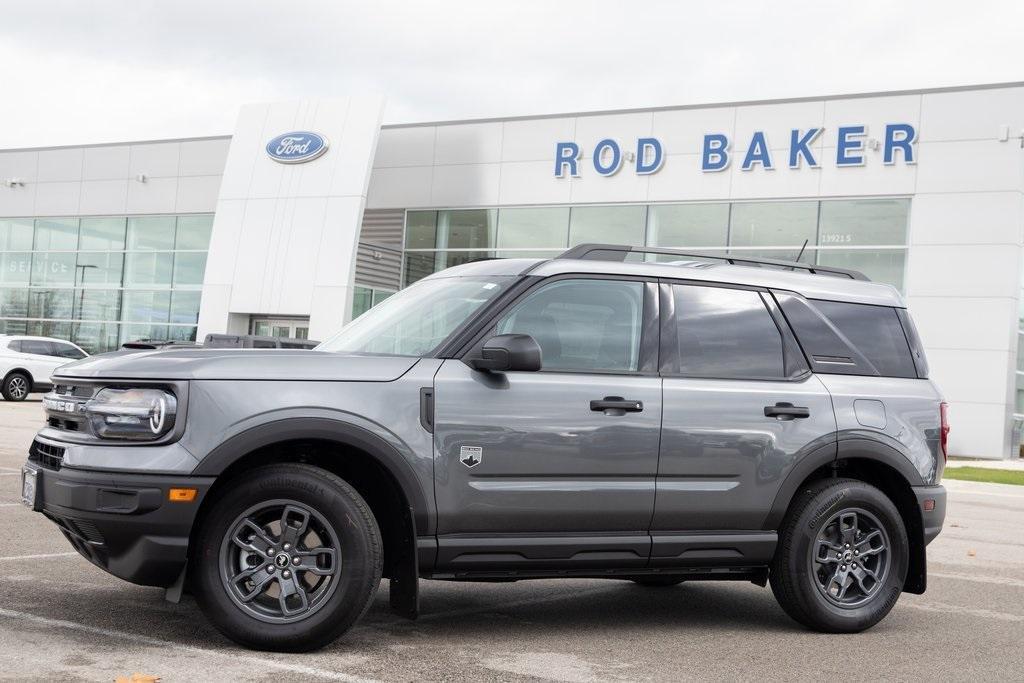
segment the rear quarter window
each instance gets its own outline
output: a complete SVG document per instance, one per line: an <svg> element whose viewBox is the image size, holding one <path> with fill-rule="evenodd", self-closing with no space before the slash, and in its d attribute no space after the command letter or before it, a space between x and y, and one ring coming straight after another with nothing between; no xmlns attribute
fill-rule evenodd
<svg viewBox="0 0 1024 683"><path fill-rule="evenodd" d="M907 339L895 308L890 307L829 301L814 301L813 303L866 358L882 376L916 378L917 372Z"/></svg>
<svg viewBox="0 0 1024 683"><path fill-rule="evenodd" d="M919 373L897 309L885 306L818 300L807 300L789 292L775 292L775 296L815 371L824 373L916 378L924 375Z"/></svg>

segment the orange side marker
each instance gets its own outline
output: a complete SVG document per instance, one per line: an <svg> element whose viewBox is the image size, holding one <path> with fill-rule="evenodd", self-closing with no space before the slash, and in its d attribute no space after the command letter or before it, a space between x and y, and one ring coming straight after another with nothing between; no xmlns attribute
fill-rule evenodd
<svg viewBox="0 0 1024 683"><path fill-rule="evenodd" d="M197 489L193 488L183 488L175 487L168 490L168 500L171 502L182 502L186 503L193 502L197 496Z"/></svg>

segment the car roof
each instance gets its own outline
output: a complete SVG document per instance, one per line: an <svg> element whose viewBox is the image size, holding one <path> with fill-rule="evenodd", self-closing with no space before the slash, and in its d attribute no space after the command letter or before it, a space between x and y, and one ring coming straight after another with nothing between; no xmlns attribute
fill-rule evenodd
<svg viewBox="0 0 1024 683"><path fill-rule="evenodd" d="M63 339L39 336L27 335L15 335L5 334L0 336L0 338L11 341L18 340L24 340L47 341L59 342L69 344L76 346L73 342Z"/></svg>
<svg viewBox="0 0 1024 683"><path fill-rule="evenodd" d="M429 276L429 279L448 277L527 275L545 277L567 274L602 274L680 279L715 284L731 284L785 290L795 292L807 298L880 305L904 308L905 304L899 292L892 285L821 272L805 272L785 270L775 266L739 265L723 262L710 262L681 256L680 260L667 263L599 260L555 257L550 259L497 259L483 260L452 267Z"/></svg>

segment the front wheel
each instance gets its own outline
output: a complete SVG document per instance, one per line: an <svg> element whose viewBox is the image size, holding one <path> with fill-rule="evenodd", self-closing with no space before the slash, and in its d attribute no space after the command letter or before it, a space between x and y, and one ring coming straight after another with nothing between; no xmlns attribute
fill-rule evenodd
<svg viewBox="0 0 1024 683"><path fill-rule="evenodd" d="M304 464L281 464L256 469L231 482L203 521L189 569L198 604L217 629L239 644L258 649L285 651L309 651L329 644L352 626L368 608L376 592L382 573L382 545L378 526L366 502L347 482L324 470Z"/></svg>
<svg viewBox="0 0 1024 683"><path fill-rule="evenodd" d="M805 488L794 500L780 530L779 543L770 573L772 591L788 616L808 627L822 632L859 632L871 627L887 615L900 597L908 569L909 549L906 531L901 516L892 501L878 489L864 482L846 479L831 479L817 482Z"/></svg>

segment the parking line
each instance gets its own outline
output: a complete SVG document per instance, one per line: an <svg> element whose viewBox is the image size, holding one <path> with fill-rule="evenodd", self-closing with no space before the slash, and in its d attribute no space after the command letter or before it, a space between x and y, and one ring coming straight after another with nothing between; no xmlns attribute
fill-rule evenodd
<svg viewBox="0 0 1024 683"><path fill-rule="evenodd" d="M11 556L5 556L7 557L0 556L0 562L7 561L27 560L38 559L43 559L63 557L79 556L79 553L75 552L68 552L64 553L38 554L33 555Z"/></svg>
<svg viewBox="0 0 1024 683"><path fill-rule="evenodd" d="M174 650L192 655L217 656L260 667L280 670L305 676L331 680L345 681L349 683L376 683L371 679L367 679L340 672L243 654L180 644L175 642L132 633L91 626L74 622L43 617L33 614L0 608L0 616L10 619L20 619L51 628L59 628L102 636L127 640L143 645Z"/></svg>
<svg viewBox="0 0 1024 683"><path fill-rule="evenodd" d="M901 602L901 606L905 605L907 607L923 611L956 614L965 614L978 617L1013 622L1024 622L1024 615L1015 614L984 609L967 608L962 606L945 603L921 603Z"/></svg>
<svg viewBox="0 0 1024 683"><path fill-rule="evenodd" d="M8 503L0 503L0 507L9 507L20 506L25 507L24 503L12 502Z"/></svg>
<svg viewBox="0 0 1024 683"><path fill-rule="evenodd" d="M974 575L951 572L928 572L928 577L934 577L948 579L990 584L1011 586L1024 588L1024 580L1016 579L1008 577L999 577L980 575Z"/></svg>
<svg viewBox="0 0 1024 683"><path fill-rule="evenodd" d="M14 468L4 467L0 467L0 472L19 473L20 473L20 469Z"/></svg>
<svg viewBox="0 0 1024 683"><path fill-rule="evenodd" d="M0 471L0 477L7 476L20 476L20 471Z"/></svg>

